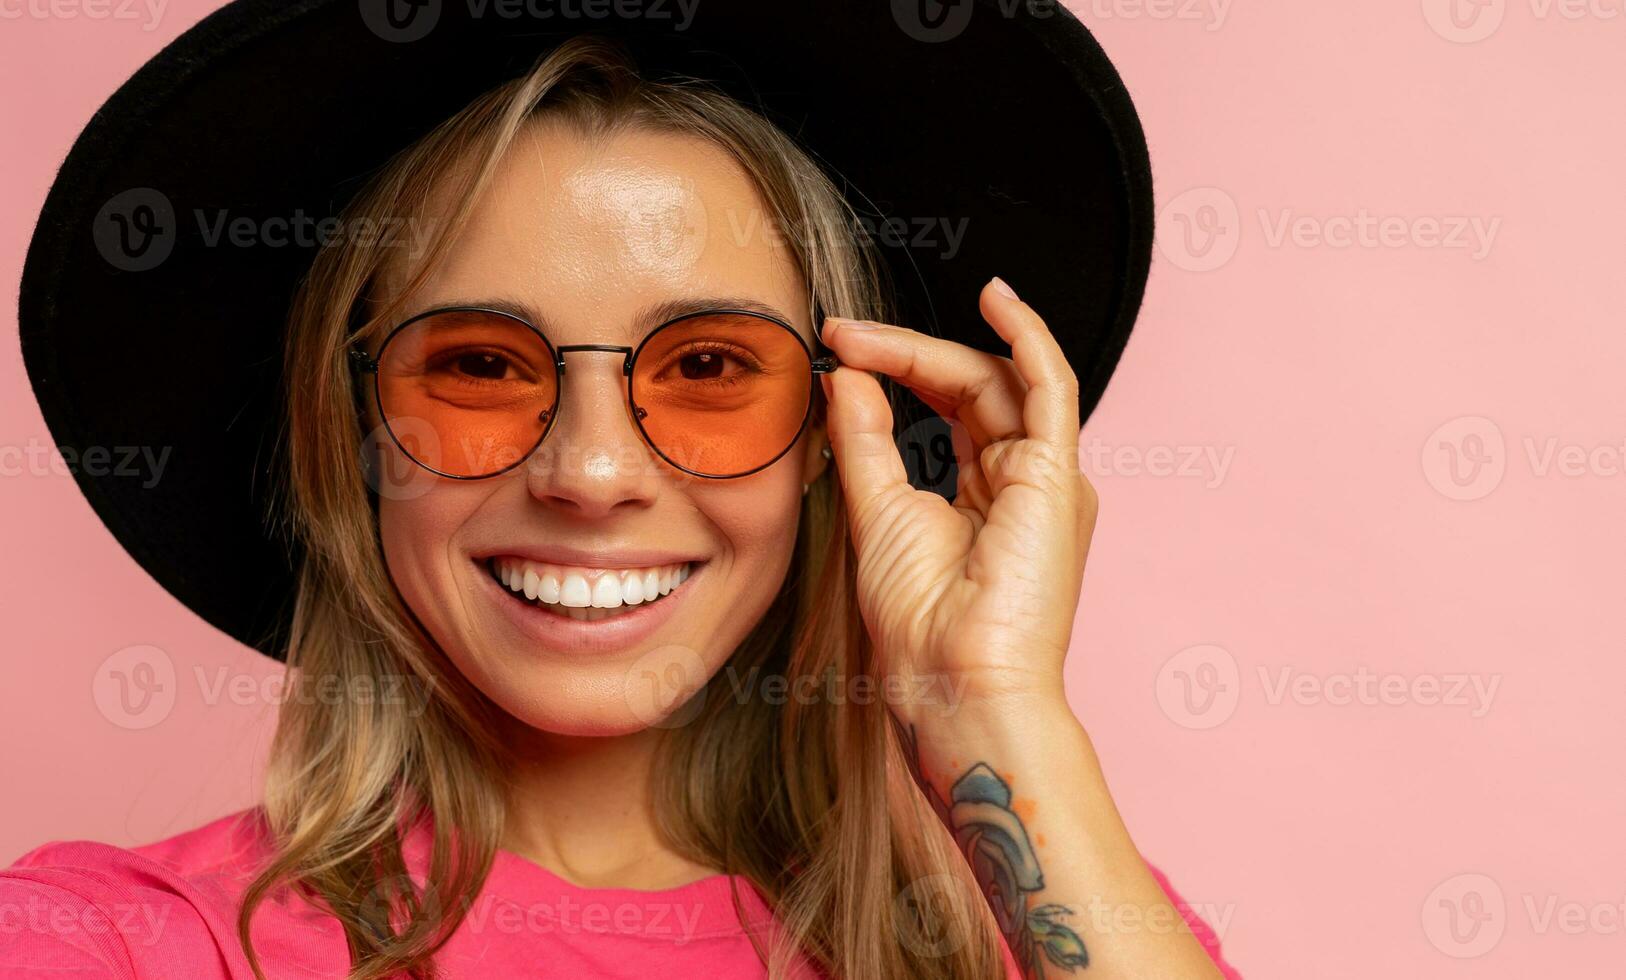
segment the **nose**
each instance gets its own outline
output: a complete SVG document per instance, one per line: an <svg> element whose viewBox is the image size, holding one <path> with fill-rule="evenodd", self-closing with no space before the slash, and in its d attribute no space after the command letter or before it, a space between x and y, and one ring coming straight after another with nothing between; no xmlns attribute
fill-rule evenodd
<svg viewBox="0 0 1626 980"><path fill-rule="evenodd" d="M626 353L578 350L568 353L568 370L561 377L561 389L553 427L526 465L528 489L537 501L578 518L604 517L621 510L635 509L652 503L659 484L658 462L632 419L624 371Z"/></svg>

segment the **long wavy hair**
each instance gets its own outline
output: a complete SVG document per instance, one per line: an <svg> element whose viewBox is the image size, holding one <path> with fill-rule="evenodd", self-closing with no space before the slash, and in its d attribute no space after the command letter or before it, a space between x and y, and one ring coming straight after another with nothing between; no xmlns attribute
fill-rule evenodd
<svg viewBox="0 0 1626 980"><path fill-rule="evenodd" d="M282 707L266 779L264 811L274 852L245 891L237 928L255 975L265 978L249 937L254 908L280 887L289 886L332 911L348 939L352 979L435 975L433 956L453 934L489 873L505 822L504 747L495 735L500 710L466 680L425 633L390 581L379 542L375 494L362 468L364 425L345 351L386 328L444 255L521 126L545 116L601 136L627 126L703 138L731 153L752 177L803 273L815 324L827 314L886 320L890 306L883 269L841 193L811 157L772 123L703 80L685 77L646 78L620 43L583 34L552 50L527 73L486 93L389 161L350 202L340 221L421 218L432 196L451 202L394 298L377 296L377 282L399 250L363 246L349 235L321 249L295 298L287 334L280 515L303 551L288 657L290 694ZM998 932L962 856L913 783L908 759L884 704L837 700L729 698L719 670L693 719L664 733L653 788L660 833L677 853L752 882L775 911L779 943L752 938L771 976L785 976L795 957L804 957L827 976L860 980L981 980L1002 975ZM791 568L772 606L728 661L739 672L799 678L882 676L856 605L855 574L838 479L823 478L805 495ZM342 691L403 676L427 696L406 711L397 698L299 696L316 684ZM401 845L409 824L427 812L434 830L422 882L409 875ZM825 415L820 391L813 423Z"/></svg>

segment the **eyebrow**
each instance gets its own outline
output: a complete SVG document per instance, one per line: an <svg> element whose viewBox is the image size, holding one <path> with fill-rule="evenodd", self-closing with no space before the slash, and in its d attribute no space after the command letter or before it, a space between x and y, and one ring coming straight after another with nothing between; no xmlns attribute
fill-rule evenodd
<svg viewBox="0 0 1626 980"><path fill-rule="evenodd" d="M634 315L635 337L640 338L660 325L686 315L714 310L740 310L769 316L794 326L793 318L771 304L744 296L714 296L670 299L645 306ZM554 327L538 310L523 301L501 298L456 299L426 307L411 315L418 316L431 310L455 307L468 307L493 310L518 317L531 323L551 338L555 335Z"/></svg>

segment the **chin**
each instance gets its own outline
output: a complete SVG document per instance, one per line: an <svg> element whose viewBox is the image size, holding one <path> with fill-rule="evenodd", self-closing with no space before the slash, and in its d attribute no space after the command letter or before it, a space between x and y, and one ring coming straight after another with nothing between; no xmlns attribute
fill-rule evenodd
<svg viewBox="0 0 1626 980"><path fill-rule="evenodd" d="M482 559L472 562L455 591L467 599L443 621L445 637L438 642L455 667L505 713L530 729L565 736L621 736L653 728L672 729L690 722L704 703L706 684L745 635L745 630L719 629L719 621L748 624L751 620L714 615L713 592L726 589L728 576L708 561L689 562L657 576L656 596L627 611L589 607L569 609L542 600L559 598L559 591L534 581L528 597L524 577L500 560Z"/></svg>
<svg viewBox="0 0 1626 980"><path fill-rule="evenodd" d="M683 644L660 644L626 662L509 664L494 671L489 663L467 671L488 698L514 720L534 730L564 736L623 736L652 728L669 729L681 727L693 719L705 700L704 685L713 672L696 651Z"/></svg>

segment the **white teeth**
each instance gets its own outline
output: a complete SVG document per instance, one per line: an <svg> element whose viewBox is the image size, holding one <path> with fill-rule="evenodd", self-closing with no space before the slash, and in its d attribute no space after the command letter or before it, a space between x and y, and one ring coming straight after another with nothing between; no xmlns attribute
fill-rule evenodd
<svg viewBox="0 0 1626 980"><path fill-rule="evenodd" d="M622 595L621 580L619 576L611 574L604 574L598 578L592 589L592 606L600 608L610 608L622 606Z"/></svg>
<svg viewBox="0 0 1626 980"><path fill-rule="evenodd" d="M636 605L657 600L684 582L692 572L692 562L637 570L568 568L524 561L517 558L501 557L491 562L494 577L513 592L572 618L591 621L617 615Z"/></svg>
<svg viewBox="0 0 1626 980"><path fill-rule="evenodd" d="M579 573L571 572L566 575L562 582L559 603L565 606L574 607L586 607L592 604L590 591L584 576Z"/></svg>

